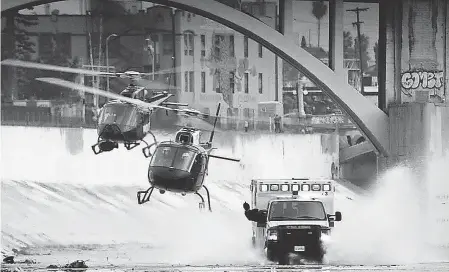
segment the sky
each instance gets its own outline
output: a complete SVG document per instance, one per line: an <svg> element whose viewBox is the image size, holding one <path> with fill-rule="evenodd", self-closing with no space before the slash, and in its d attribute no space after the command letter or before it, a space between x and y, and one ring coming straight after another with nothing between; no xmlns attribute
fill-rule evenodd
<svg viewBox="0 0 449 272"><path fill-rule="evenodd" d="M374 59L374 54L373 47L378 38L378 4L366 3L351 3L344 3L344 31L350 31L354 39L357 35L357 29L351 24L357 20L355 12L346 11L347 9L362 8L369 8L369 10L360 13L360 21L364 22L361 26L361 33L367 35L369 38L369 53L371 58ZM318 32L317 20L311 13L313 1L294 1L293 6L295 21L293 27L293 31L298 33L299 37L304 36L308 42L309 31L310 29L311 44L317 46ZM329 14L327 13L321 21L321 35L320 46L327 50L328 50L329 41L328 37L329 33L328 26L329 28Z"/></svg>
<svg viewBox="0 0 449 272"><path fill-rule="evenodd" d="M358 7L363 8L369 8L369 10L360 13L360 20L364 22L361 26L361 33L367 35L369 38L369 47L368 52L370 55L371 59L374 59L374 53L373 48L374 44L378 39L378 4L368 3L344 3L344 30L351 32L353 37L356 37L357 33L357 29L351 24L356 21L356 14L345 10ZM313 1L293 1L294 20L293 31L299 34L299 37L304 36L308 40L310 30L310 43L315 46L317 46L318 40L317 20L311 13ZM54 3L51 4L51 9L59 9L61 14L79 14L80 10L80 3L84 0L67 0ZM320 46L327 50L328 50L328 40L329 14L327 13L323 18L321 22L321 35ZM44 5L35 7L35 12L39 14L44 13ZM154 3L144 2L142 8L144 9L153 5Z"/></svg>

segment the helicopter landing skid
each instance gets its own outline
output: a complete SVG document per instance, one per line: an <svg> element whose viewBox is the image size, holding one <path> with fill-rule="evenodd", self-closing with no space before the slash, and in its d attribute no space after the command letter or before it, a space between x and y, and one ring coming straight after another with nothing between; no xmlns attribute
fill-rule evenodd
<svg viewBox="0 0 449 272"><path fill-rule="evenodd" d="M154 189L154 187L151 187L144 191L139 191L137 192L137 196L138 204L143 204L149 201L152 193Z"/></svg>
<svg viewBox="0 0 449 272"><path fill-rule="evenodd" d="M130 150L140 145L139 143L124 143L125 148L128 150Z"/></svg>
<svg viewBox="0 0 449 272"><path fill-rule="evenodd" d="M195 192L195 194L199 196L201 198L201 202L199 204L199 209L202 210L205 208L205 202L203 197L199 192ZM211 208L210 197L209 192L206 186L204 184L203 186L205 189L207 194L208 206L210 212L212 212Z"/></svg>

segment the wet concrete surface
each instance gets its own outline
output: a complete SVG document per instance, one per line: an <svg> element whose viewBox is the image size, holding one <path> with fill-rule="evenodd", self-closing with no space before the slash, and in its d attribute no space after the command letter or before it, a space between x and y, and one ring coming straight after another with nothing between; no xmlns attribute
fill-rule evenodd
<svg viewBox="0 0 449 272"><path fill-rule="evenodd" d="M270 271L354 271L352 272L361 271L417 271L440 272L445 272L449 271L449 263L429 263L427 264L401 265L369 266L357 266L335 265L286 265L282 266L276 265L267 265L261 266L257 265L237 266L216 266L212 265L208 266L196 266L174 265L133 265L133 264L117 266L113 265L74 269L49 269L38 264L25 265L21 264L2 265L2 271L65 271L102 272L135 271L147 271L145 272L160 271L168 272L175 271L218 271L222 272L245 271L257 272Z"/></svg>

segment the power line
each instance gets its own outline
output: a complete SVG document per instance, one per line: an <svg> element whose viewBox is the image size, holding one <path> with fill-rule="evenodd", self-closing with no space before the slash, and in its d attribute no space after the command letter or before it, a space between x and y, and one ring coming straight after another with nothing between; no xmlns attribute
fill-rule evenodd
<svg viewBox="0 0 449 272"><path fill-rule="evenodd" d="M366 11L370 8L361 8L357 7L356 9L349 9L346 11L355 12L357 17L357 21L352 23L353 25L357 27L358 45L359 49L360 69L360 75L361 73L360 79L361 93L364 94L363 75L363 66L362 55L361 38L360 25L365 22L361 21L360 20L359 13L363 11Z"/></svg>

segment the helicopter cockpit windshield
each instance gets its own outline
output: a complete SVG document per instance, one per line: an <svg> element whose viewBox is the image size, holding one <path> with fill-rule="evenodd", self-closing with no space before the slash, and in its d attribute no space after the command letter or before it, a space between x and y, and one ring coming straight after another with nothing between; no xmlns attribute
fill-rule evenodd
<svg viewBox="0 0 449 272"><path fill-rule="evenodd" d="M118 103L116 104L108 104L103 107L100 113L98 120L98 126L104 125L113 124L118 126L122 132L125 132L133 129L137 126L139 115L138 111L134 105Z"/></svg>
<svg viewBox="0 0 449 272"><path fill-rule="evenodd" d="M195 158L197 154L194 150L185 147L171 146L161 146L157 147L150 163L150 167L160 167L173 168L179 170L190 172Z"/></svg>

